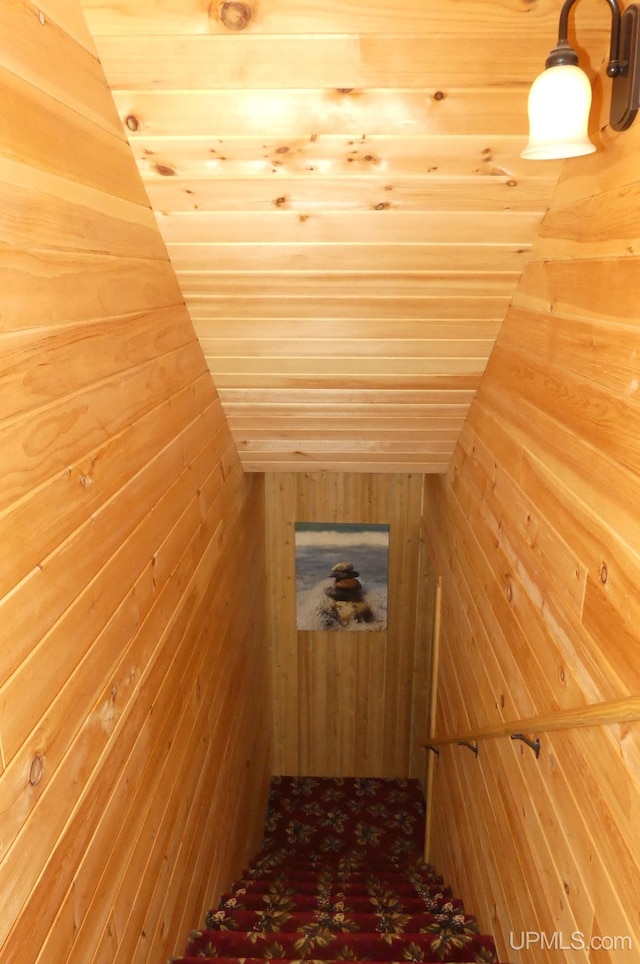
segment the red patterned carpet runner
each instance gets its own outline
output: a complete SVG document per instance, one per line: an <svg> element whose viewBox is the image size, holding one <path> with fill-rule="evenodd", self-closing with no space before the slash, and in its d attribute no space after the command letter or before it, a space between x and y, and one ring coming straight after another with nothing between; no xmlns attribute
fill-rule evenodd
<svg viewBox="0 0 640 964"><path fill-rule="evenodd" d="M479 934L476 919L467 913L433 868L423 862L424 801L419 781L387 779L277 777L272 784L262 849L234 886L206 916L206 929L192 932L185 956L173 960L188 964L215 959L217 964L280 964L285 961L456 962L497 962L493 937Z"/></svg>

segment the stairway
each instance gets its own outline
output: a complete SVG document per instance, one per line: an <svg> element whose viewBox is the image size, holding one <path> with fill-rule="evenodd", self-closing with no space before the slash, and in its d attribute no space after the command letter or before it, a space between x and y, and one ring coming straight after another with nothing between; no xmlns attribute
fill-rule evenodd
<svg viewBox="0 0 640 964"><path fill-rule="evenodd" d="M455 899L434 868L423 861L424 801L418 781L385 779L277 777L273 779L262 849L230 891L221 897L218 908L207 912L205 929L192 932L184 957L173 958L174 964L196 964L215 959L216 964L265 964L289 964L293 961L444 962L497 962L493 937L480 934L475 917L466 914L461 900Z"/></svg>

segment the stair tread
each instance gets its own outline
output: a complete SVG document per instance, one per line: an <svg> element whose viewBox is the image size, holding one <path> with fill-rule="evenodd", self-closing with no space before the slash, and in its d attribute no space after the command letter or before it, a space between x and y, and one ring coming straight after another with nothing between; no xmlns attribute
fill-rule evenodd
<svg viewBox="0 0 640 964"><path fill-rule="evenodd" d="M329 908L335 911L344 910L350 913L375 913L383 908L384 904L375 904L376 898L369 894L330 894L328 898L320 894L294 894L288 897L288 908L296 911L303 910L318 910L322 908ZM405 896L401 898L395 895L394 909L403 913L420 913L435 907L449 906L453 909L463 910L463 904L461 900L441 891L437 891L423 896ZM217 910L232 908L248 910L263 910L271 904L277 906L277 900L270 897L270 892L248 892L244 894L230 893L222 896Z"/></svg>
<svg viewBox="0 0 640 964"><path fill-rule="evenodd" d="M423 933L445 921L453 920L457 923L475 923L475 917L461 912L449 911L421 912L410 914L395 911L385 912L351 912L339 910L296 911L290 912L273 907L260 910L249 910L229 908L211 912L207 917L207 930L232 930L237 934L244 932L258 933L279 931L284 932L302 932L306 926L322 925L333 933L384 934L405 935L411 933Z"/></svg>
<svg viewBox="0 0 640 964"><path fill-rule="evenodd" d="M281 877L284 873L288 877L301 880L314 879L321 877L329 877L333 880L369 880L373 877L379 880L401 881L407 879L407 871L396 868L392 870L380 867L366 868L348 871L323 867L318 868L308 865L293 867L289 864L282 864L281 866L264 869L260 867L251 868L241 875L243 877L266 880L276 877ZM413 872L421 879L438 883L442 880L441 875L422 873L419 869Z"/></svg>
<svg viewBox="0 0 640 964"><path fill-rule="evenodd" d="M188 954L222 957L233 956L244 958L253 956L323 960L343 957L343 952L353 951L359 960L391 961L397 957L407 959L404 950L410 955L409 959L459 961L468 956L477 956L477 952L487 950L487 961L495 960L492 936L475 933L464 933L456 928L449 929L446 925L432 933L412 933L401 937L388 935L360 933L327 933L320 929L315 933L287 932L246 933L223 931L203 931L193 935L187 949ZM440 951L446 947L444 958Z"/></svg>
<svg viewBox="0 0 640 964"><path fill-rule="evenodd" d="M308 885L299 885L294 888L297 893L308 896L323 893L330 895L342 894L347 898L351 896L365 897L370 895L370 889L364 885L352 885L344 884L321 890L317 885L309 883ZM446 891L441 887L435 887L431 889L425 886L418 891L412 884L394 887L392 893L399 898L406 897L413 898L420 896L420 892L435 894L442 893L446 895ZM232 894L237 895L245 893L262 894L272 893L273 889L264 882L255 882L257 886L252 882L243 883L238 888L234 887Z"/></svg>
<svg viewBox="0 0 640 964"><path fill-rule="evenodd" d="M170 964L206 964L207 960L214 964L265 964L265 958L256 958L216 957L209 958L184 956L171 958ZM269 958L269 964L312 964L312 960L305 959ZM400 958L392 961L378 961L368 960L365 964L407 964L406 960ZM346 964L340 959L326 959L322 964ZM456 964L478 964L477 960L468 959L456 962ZM493 961L492 964L506 964L506 962Z"/></svg>

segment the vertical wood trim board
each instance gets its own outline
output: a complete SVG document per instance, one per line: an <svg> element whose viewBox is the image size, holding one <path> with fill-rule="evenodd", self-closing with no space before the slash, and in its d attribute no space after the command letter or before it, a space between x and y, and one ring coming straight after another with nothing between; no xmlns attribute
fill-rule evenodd
<svg viewBox="0 0 640 964"><path fill-rule="evenodd" d="M425 516L444 578L437 731L440 735L559 709L581 706L640 693L640 402L640 313L634 280L640 266L635 241L639 213L637 164L640 124L616 138L605 132L607 151L566 163L552 206L542 225L533 262L525 270L446 478L425 479ZM501 959L517 959L520 964L553 964L566 959L554 944L511 952L509 933L543 932L550 942L577 933L585 946L571 949L570 962L631 960L640 947L637 882L640 871L640 725L633 723L542 735L539 762L528 748L505 739L483 743L478 760L457 746L444 746L435 770L433 859L479 913L481 924L497 933ZM588 946L602 938L632 941L631 954L610 948L590 956Z"/></svg>
<svg viewBox="0 0 640 964"><path fill-rule="evenodd" d="M163 961L183 946L186 934L259 844L270 773L270 705L265 638L264 493L262 478L244 476L213 385L76 1L66 0L40 16L27 2L14 4L0 43L0 77L5 108L0 165L0 278L2 289L0 340L0 802L0 957L5 964L45 961L122 964Z"/></svg>
<svg viewBox="0 0 640 964"><path fill-rule="evenodd" d="M427 731L427 741L435 734L436 720L439 666L439 659L441 624L442 579L439 575L433 582L434 590L434 595L432 617L432 636L430 670L431 676L428 707L426 715ZM425 799L427 804L425 830L424 857L426 861L430 861L432 822L432 803L436 761L431 751L426 751L426 762Z"/></svg>
<svg viewBox="0 0 640 964"><path fill-rule="evenodd" d="M309 775L414 776L422 779L424 772L423 730L414 722L426 714L428 650L418 610L418 578L420 570L420 510L423 484L421 475L390 475L303 473L267 473L266 498L270 641L272 657L274 704L274 773ZM296 623L295 572L295 522L390 524L388 626L387 632L297 632Z"/></svg>

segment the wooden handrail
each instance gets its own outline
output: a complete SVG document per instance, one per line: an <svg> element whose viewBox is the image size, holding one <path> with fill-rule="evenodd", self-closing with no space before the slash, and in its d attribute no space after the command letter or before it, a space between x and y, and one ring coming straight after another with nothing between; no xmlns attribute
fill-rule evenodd
<svg viewBox="0 0 640 964"><path fill-rule="evenodd" d="M513 733L522 731L538 733L556 731L564 729L629 722L640 720L640 696L633 696L566 710L561 710L523 719L497 723L477 730L467 731L444 737L432 736L427 743L422 745L439 746L466 741L478 741L509 736Z"/></svg>

